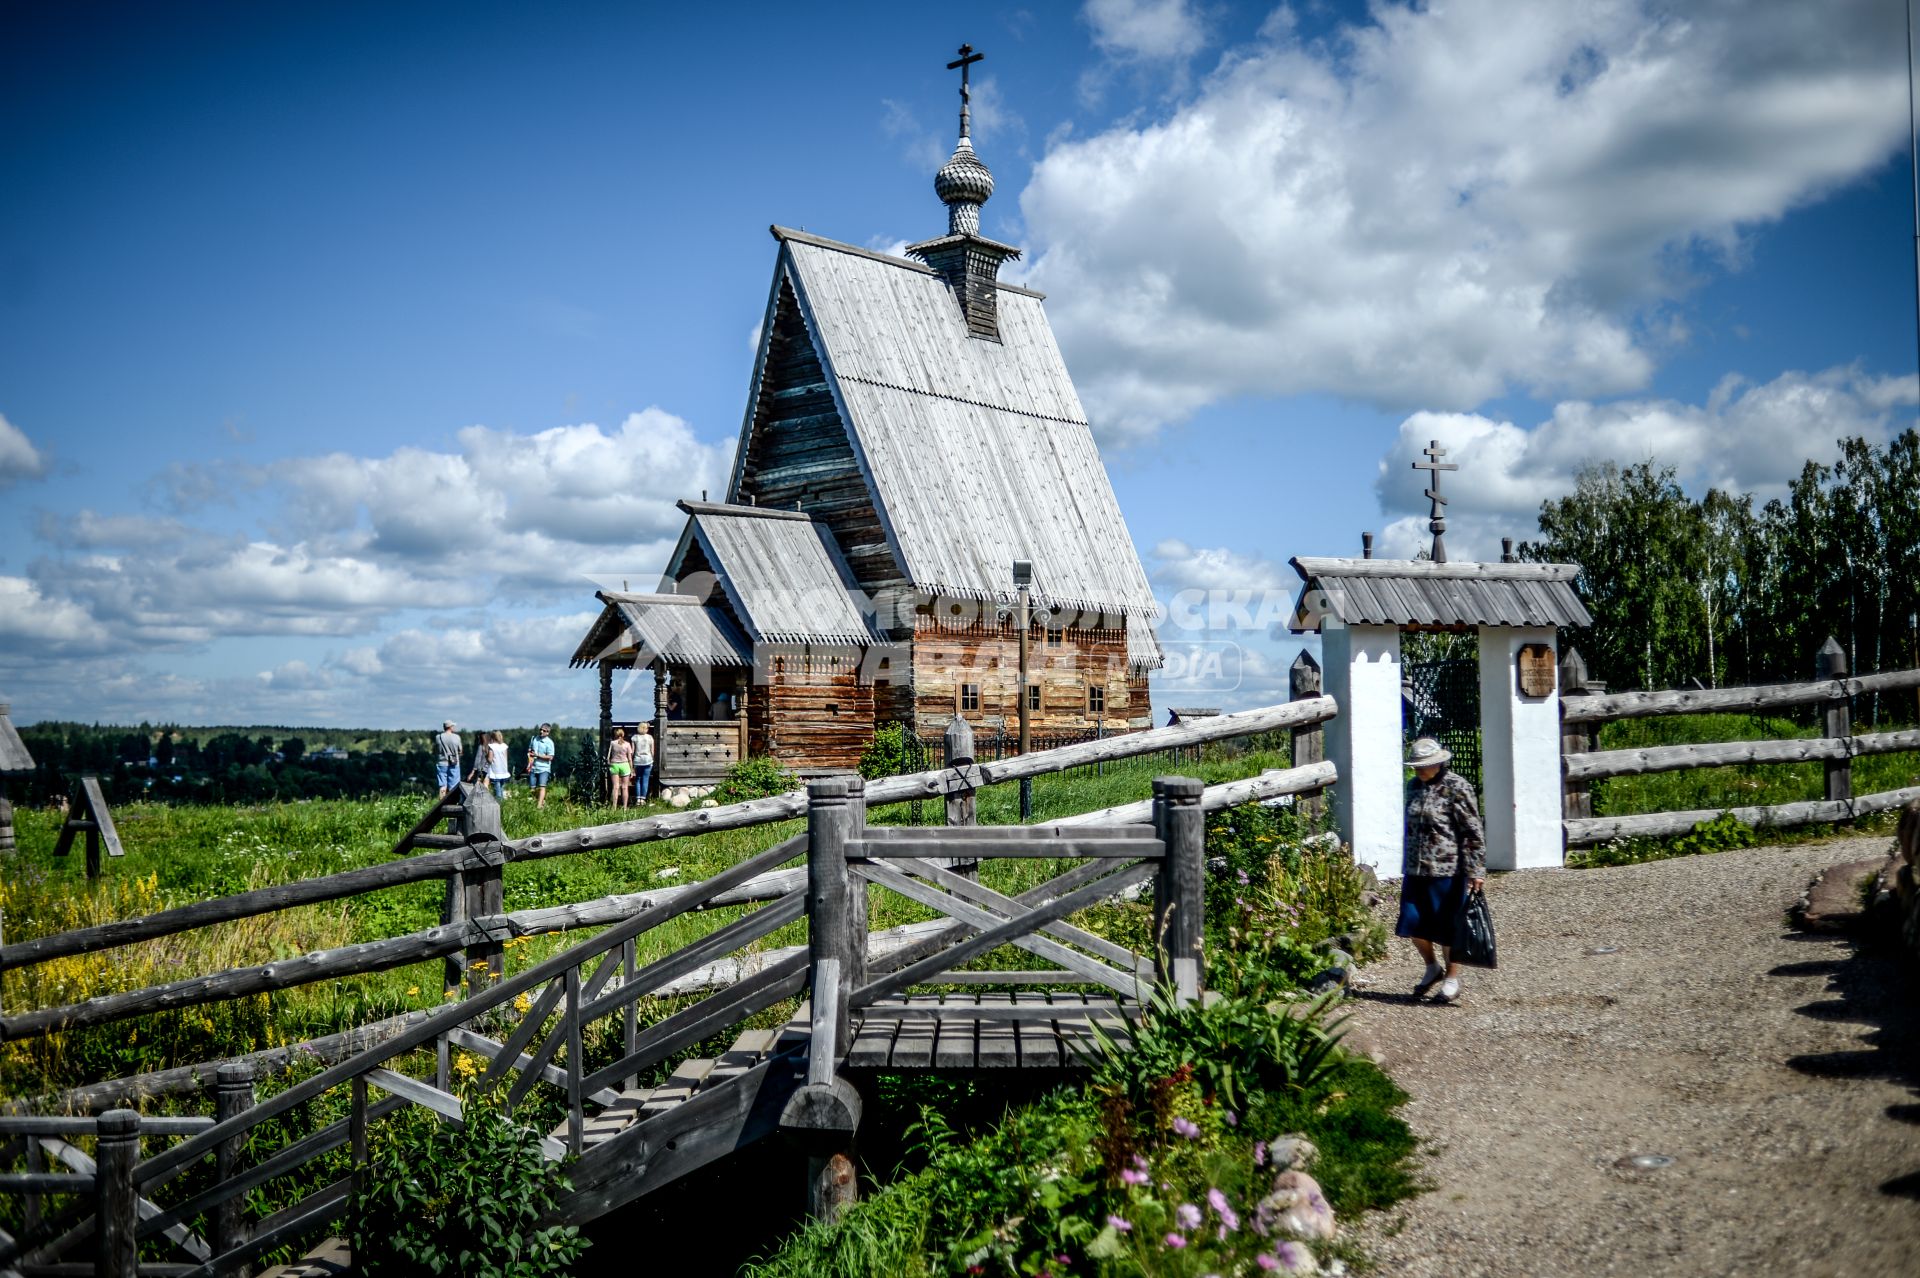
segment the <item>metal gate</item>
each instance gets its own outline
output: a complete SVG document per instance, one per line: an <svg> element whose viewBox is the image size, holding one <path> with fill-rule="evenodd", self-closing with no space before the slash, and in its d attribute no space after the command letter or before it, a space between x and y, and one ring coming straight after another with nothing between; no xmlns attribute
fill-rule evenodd
<svg viewBox="0 0 1920 1278"><path fill-rule="evenodd" d="M1452 752L1451 768L1481 789L1482 758L1478 659L1446 659L1403 664L1403 724L1407 741L1424 736L1434 738Z"/></svg>

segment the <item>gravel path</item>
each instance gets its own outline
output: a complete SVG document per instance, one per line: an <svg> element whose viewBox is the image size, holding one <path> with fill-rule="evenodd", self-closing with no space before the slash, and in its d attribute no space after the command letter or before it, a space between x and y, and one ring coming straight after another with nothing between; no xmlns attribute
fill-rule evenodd
<svg viewBox="0 0 1920 1278"><path fill-rule="evenodd" d="M1782 916L1820 868L1885 854L1886 838L1759 849L1599 870L1526 872L1497 876L1489 885L1503 968L1469 973L1460 1005L1414 1005L1408 997L1421 965L1401 940L1350 1001L1355 1026L1413 1098L1403 1113L1428 1146L1429 1193L1359 1223L1357 1237L1385 1275L1506 1278L1515 1275L1919 1275L1920 1259L1920 985L1889 960L1838 939L1790 932ZM1623 1160L1648 1153L1674 1160L1658 1170L1634 1169Z"/></svg>

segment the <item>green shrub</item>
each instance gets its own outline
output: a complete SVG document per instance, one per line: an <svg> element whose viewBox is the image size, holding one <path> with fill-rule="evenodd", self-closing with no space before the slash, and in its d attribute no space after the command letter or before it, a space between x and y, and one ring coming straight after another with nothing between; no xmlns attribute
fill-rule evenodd
<svg viewBox="0 0 1920 1278"><path fill-rule="evenodd" d="M860 776L871 779L900 775L916 770L920 754L917 741L910 739L905 724L895 721L881 725L876 731L873 739L862 754L859 765Z"/></svg>
<svg viewBox="0 0 1920 1278"><path fill-rule="evenodd" d="M719 785L715 787L711 797L722 805L775 796L796 789L798 785L796 776L770 757L754 756L734 764Z"/></svg>
<svg viewBox="0 0 1920 1278"><path fill-rule="evenodd" d="M1313 1092L1321 1086L1335 1063L1334 1049L1340 1035L1340 1021L1325 1022L1334 995L1330 993L1306 1004L1264 1003L1227 995L1181 1005L1163 988L1150 994L1147 1014L1132 1032L1130 1047L1122 1049L1097 1031L1103 1051L1092 1072L1095 1089L1125 1094L1133 1105L1158 1112L1164 1100L1158 1090L1165 1079L1178 1075L1194 1079L1204 1101L1241 1109L1251 1090Z"/></svg>
<svg viewBox="0 0 1920 1278"><path fill-rule="evenodd" d="M365 1189L355 1197L351 1210L351 1245L358 1271L370 1278L386 1275L457 1274L467 1278L535 1278L566 1274L588 1245L575 1226L536 1227L570 1185L558 1166L544 1157L537 1132L518 1126L483 1098L468 1096L463 1126L455 1127L419 1110L412 1111L372 1160Z"/></svg>

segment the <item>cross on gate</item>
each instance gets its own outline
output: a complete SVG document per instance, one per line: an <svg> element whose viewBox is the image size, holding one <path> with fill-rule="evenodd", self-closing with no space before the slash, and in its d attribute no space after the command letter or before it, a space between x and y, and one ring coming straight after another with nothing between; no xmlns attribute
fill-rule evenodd
<svg viewBox="0 0 1920 1278"><path fill-rule="evenodd" d="M1433 536L1431 559L1437 563L1447 562L1443 538L1446 526L1443 510L1448 501L1441 493L1441 472L1459 470L1459 464L1440 461L1448 453L1436 439L1422 452L1431 460L1411 462L1412 468L1426 470L1432 473L1431 486L1423 491L1431 501L1430 530Z"/></svg>

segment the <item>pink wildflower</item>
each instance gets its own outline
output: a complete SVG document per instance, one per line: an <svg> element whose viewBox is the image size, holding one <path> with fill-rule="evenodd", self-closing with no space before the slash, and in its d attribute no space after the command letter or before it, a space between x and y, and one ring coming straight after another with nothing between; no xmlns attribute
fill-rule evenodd
<svg viewBox="0 0 1920 1278"><path fill-rule="evenodd" d="M1107 1224L1121 1234L1129 1233L1133 1227L1132 1223L1122 1216L1110 1214L1107 1218Z"/></svg>
<svg viewBox="0 0 1920 1278"><path fill-rule="evenodd" d="M1173 1249L1183 1249L1187 1244L1187 1239L1177 1233L1168 1233L1164 1239L1164 1246Z"/></svg>
<svg viewBox="0 0 1920 1278"><path fill-rule="evenodd" d="M1175 1117L1172 1124L1175 1133L1187 1139L1195 1139L1199 1134L1199 1128L1190 1120L1184 1117Z"/></svg>
<svg viewBox="0 0 1920 1278"><path fill-rule="evenodd" d="M1230 1210L1229 1203L1223 1191L1216 1187L1211 1187L1207 1193L1207 1201L1216 1213L1224 1213Z"/></svg>
<svg viewBox="0 0 1920 1278"><path fill-rule="evenodd" d="M1175 1209L1175 1218L1180 1227L1187 1230L1197 1229L1201 1222L1202 1216L1200 1209L1195 1205L1190 1203L1183 1203Z"/></svg>
<svg viewBox="0 0 1920 1278"><path fill-rule="evenodd" d="M1274 1271L1279 1269L1280 1262L1271 1255L1264 1253L1260 1253L1255 1258L1256 1265L1263 1271Z"/></svg>
<svg viewBox="0 0 1920 1278"><path fill-rule="evenodd" d="M1149 1177L1146 1172L1132 1169L1125 1169L1119 1174L1124 1184L1136 1186L1147 1184Z"/></svg>
<svg viewBox="0 0 1920 1278"><path fill-rule="evenodd" d="M1253 1162L1256 1167L1262 1167L1266 1164L1268 1153L1266 1143L1262 1141L1255 1144L1253 1151Z"/></svg>

